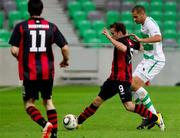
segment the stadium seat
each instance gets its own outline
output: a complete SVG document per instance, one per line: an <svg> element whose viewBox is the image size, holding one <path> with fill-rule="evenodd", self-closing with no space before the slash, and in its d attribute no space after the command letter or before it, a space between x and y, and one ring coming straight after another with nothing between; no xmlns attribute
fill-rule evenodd
<svg viewBox="0 0 180 138"><path fill-rule="evenodd" d="M164 21L174 21L174 23L177 19L177 13L172 11L165 11L163 15L164 19Z"/></svg>
<svg viewBox="0 0 180 138"><path fill-rule="evenodd" d="M0 29L3 28L4 20L4 16L3 12L0 11Z"/></svg>
<svg viewBox="0 0 180 138"><path fill-rule="evenodd" d="M105 6L106 10L107 11L114 10L115 11L119 11L121 9L121 5L120 1L107 1L106 8Z"/></svg>
<svg viewBox="0 0 180 138"><path fill-rule="evenodd" d="M163 30L169 30L177 32L176 31L176 22L174 21L164 21L163 24Z"/></svg>
<svg viewBox="0 0 180 138"><path fill-rule="evenodd" d="M134 2L124 1L123 0L122 5L120 10L121 12L126 11L131 11L131 10L135 5L135 3Z"/></svg>
<svg viewBox="0 0 180 138"><path fill-rule="evenodd" d="M147 14L148 14L149 10L149 2L145 1L141 1L136 3L137 5L141 5L144 6L145 9Z"/></svg>
<svg viewBox="0 0 180 138"><path fill-rule="evenodd" d="M156 11L152 11L151 10L150 15L155 21L160 22L158 21L163 21L163 16L162 12Z"/></svg>
<svg viewBox="0 0 180 138"><path fill-rule="evenodd" d="M73 22L76 29L78 27L78 23L83 20L86 20L87 18L87 16L85 12L83 11L77 11L73 13Z"/></svg>
<svg viewBox="0 0 180 138"><path fill-rule="evenodd" d="M170 30L164 30L163 33L163 38L166 39L172 39L176 40L177 36L177 35L176 31Z"/></svg>
<svg viewBox="0 0 180 138"><path fill-rule="evenodd" d="M0 38L2 42L8 42L11 34L8 30L4 29L0 29Z"/></svg>
<svg viewBox="0 0 180 138"><path fill-rule="evenodd" d="M162 14L163 8L163 3L162 2L154 1L155 2L151 2L150 5L150 10L153 12L157 11L155 12L161 12Z"/></svg>
<svg viewBox="0 0 180 138"><path fill-rule="evenodd" d="M115 22L119 21L120 14L118 13L120 12L114 11L107 11L106 14L106 20L107 26L109 29L109 25Z"/></svg>
<svg viewBox="0 0 180 138"><path fill-rule="evenodd" d="M133 18L131 12L127 11L123 11L125 12L122 12L120 16L120 20L121 22L128 21L132 21L133 23Z"/></svg>
<svg viewBox="0 0 180 138"><path fill-rule="evenodd" d="M155 2L163 3L164 0L151 0L152 3Z"/></svg>
<svg viewBox="0 0 180 138"><path fill-rule="evenodd" d="M79 2L75 1L70 1L67 6L68 8L68 13L70 18L72 18L74 13L78 11L81 11L82 9L81 4Z"/></svg>
<svg viewBox="0 0 180 138"><path fill-rule="evenodd" d="M91 1L87 1L82 3L82 8L86 13L87 14L91 11L97 10L96 9L95 3L94 3Z"/></svg>
<svg viewBox="0 0 180 138"><path fill-rule="evenodd" d="M81 3L87 2L88 1L92 1L90 0L75 0Z"/></svg>
<svg viewBox="0 0 180 138"><path fill-rule="evenodd" d="M82 37L83 37L83 33L84 34L86 30L91 29L91 22L88 20L83 20L78 22L78 27L77 25L79 32L79 36Z"/></svg>
<svg viewBox="0 0 180 138"><path fill-rule="evenodd" d="M95 30L93 29L89 29L85 31L83 35L84 43L88 43L89 41L89 39L96 38L97 38L97 34Z"/></svg>
<svg viewBox="0 0 180 138"><path fill-rule="evenodd" d="M9 11L8 20L9 24L9 28L12 29L15 23L16 22L22 19L21 17L21 13L18 11L11 11L10 13Z"/></svg>
<svg viewBox="0 0 180 138"><path fill-rule="evenodd" d="M101 43L101 39L97 38L91 38L86 41L86 45L84 46L91 48L102 48L103 46Z"/></svg>
<svg viewBox="0 0 180 138"><path fill-rule="evenodd" d="M133 32L134 24L132 21L127 20L122 22L125 24L127 32L130 33L135 33Z"/></svg>
<svg viewBox="0 0 180 138"><path fill-rule="evenodd" d="M28 1L21 1L23 2L19 2L17 7L20 12L27 12L28 11L27 7L28 9L27 2Z"/></svg>
<svg viewBox="0 0 180 138"><path fill-rule="evenodd" d="M177 10L177 6L176 2L170 1L172 2L168 2L164 3L164 11L167 12L167 11L176 12Z"/></svg>
<svg viewBox="0 0 180 138"><path fill-rule="evenodd" d="M6 19L9 14L9 12L17 10L16 3L13 1L6 1L3 6L3 7L5 14Z"/></svg>
<svg viewBox="0 0 180 138"><path fill-rule="evenodd" d="M104 18L103 17L103 13L99 11L95 10L97 11L90 11L87 16L88 19L92 22L96 20L103 20Z"/></svg>
<svg viewBox="0 0 180 138"><path fill-rule="evenodd" d="M96 30L97 33L103 32L102 31L105 26L106 26L104 21L100 20L97 20L92 23L92 27L95 31Z"/></svg>
<svg viewBox="0 0 180 138"><path fill-rule="evenodd" d="M30 16L28 12L29 11L24 11L26 12L21 12L21 15L22 19L28 19Z"/></svg>

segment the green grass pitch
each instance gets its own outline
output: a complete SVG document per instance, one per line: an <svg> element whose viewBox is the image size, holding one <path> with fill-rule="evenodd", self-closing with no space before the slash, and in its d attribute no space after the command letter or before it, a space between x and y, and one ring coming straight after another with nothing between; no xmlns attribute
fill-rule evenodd
<svg viewBox="0 0 180 138"><path fill-rule="evenodd" d="M95 115L90 118L83 124L81 128L77 130L69 131L64 128L62 124L62 119L66 114L70 113L74 114L78 116L83 110L87 106L88 106L98 93L99 91L99 86L85 86L81 85L77 86L76 85L72 86L66 85L68 86L58 86L54 87L53 92L53 97L54 103L57 109L59 126L58 138L180 138L180 87L146 87L150 94L151 99L155 107L158 111L162 112L166 126L166 131L162 133L157 126L150 130L141 130L143 131L136 130L136 126L141 122L141 118L139 115L128 112L125 110L120 100L118 95L107 101L98 109ZM41 128L29 118L24 110L21 93L21 88L17 88L11 89L0 88L0 138L41 138ZM41 100L37 101L37 106L42 112L45 117L45 111L41 104L42 102Z"/></svg>

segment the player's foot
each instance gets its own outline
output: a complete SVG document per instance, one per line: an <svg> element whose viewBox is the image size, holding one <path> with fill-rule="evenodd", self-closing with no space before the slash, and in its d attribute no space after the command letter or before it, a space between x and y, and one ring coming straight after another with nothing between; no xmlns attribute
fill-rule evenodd
<svg viewBox="0 0 180 138"><path fill-rule="evenodd" d="M158 116L154 115L154 117L153 115L151 119L147 119L147 120L144 126L146 127L144 128L148 127L147 128L151 126L155 126L154 125L158 120Z"/></svg>
<svg viewBox="0 0 180 138"><path fill-rule="evenodd" d="M162 113L158 113L157 115L158 119L156 122L158 126L161 130L162 131L166 130L165 129L165 126L162 115L160 114Z"/></svg>
<svg viewBox="0 0 180 138"><path fill-rule="evenodd" d="M137 127L138 130L145 129L146 125L146 124L148 120L147 118L142 118L142 121L140 125L138 126Z"/></svg>
<svg viewBox="0 0 180 138"><path fill-rule="evenodd" d="M42 138L50 138L52 127L53 129L53 125L49 122L48 121L43 129L42 134Z"/></svg>

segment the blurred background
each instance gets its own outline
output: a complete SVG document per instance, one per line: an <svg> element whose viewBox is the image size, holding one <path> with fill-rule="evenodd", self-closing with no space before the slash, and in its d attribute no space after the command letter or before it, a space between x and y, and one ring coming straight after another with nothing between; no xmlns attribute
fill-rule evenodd
<svg viewBox="0 0 180 138"><path fill-rule="evenodd" d="M42 0L44 4L44 9L42 17L56 24L67 39L70 47L70 66L65 69L59 69L59 63L61 60L60 51L58 47L54 45L55 63L55 85L74 84L94 84L101 85L104 80L109 76L110 72L113 53L113 47L105 37L100 33L104 27L108 28L110 24L116 21L120 21L125 24L129 33L134 33L139 35L140 26L135 24L131 15L131 9L136 5L143 5L146 9L147 15L153 17L159 25L163 36L163 47L166 58L166 66L154 79L151 83L153 85L166 85L170 86L177 85L180 81L180 60L180 0ZM7 44L14 25L21 21L30 17L27 11L27 0L0 0L0 86L9 85L22 85L18 78L17 61L10 55L10 46ZM142 58L142 53L134 53L133 66L134 68Z"/></svg>

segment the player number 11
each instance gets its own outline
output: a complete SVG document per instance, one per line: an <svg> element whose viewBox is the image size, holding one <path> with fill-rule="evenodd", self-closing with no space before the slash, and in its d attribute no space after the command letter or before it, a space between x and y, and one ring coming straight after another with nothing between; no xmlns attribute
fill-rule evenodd
<svg viewBox="0 0 180 138"><path fill-rule="evenodd" d="M30 34L32 37L32 47L30 47L30 52L45 52L46 51L45 42L45 33L46 35L45 30L38 30L40 31L35 30L31 30L30 33ZM37 47L37 42L36 38L37 40L37 35L40 35L41 37L40 43L40 47Z"/></svg>

